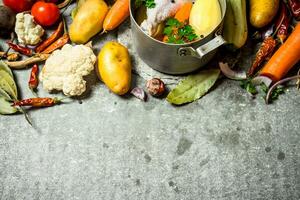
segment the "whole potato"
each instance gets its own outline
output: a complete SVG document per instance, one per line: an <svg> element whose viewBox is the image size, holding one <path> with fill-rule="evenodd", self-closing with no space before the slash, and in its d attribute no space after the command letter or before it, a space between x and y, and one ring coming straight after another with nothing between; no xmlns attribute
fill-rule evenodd
<svg viewBox="0 0 300 200"><path fill-rule="evenodd" d="M100 74L102 80L110 90L116 94L120 95L124 95L129 91L131 83L131 62L129 53L126 47L117 42L111 41L112 42L107 42L101 50L98 56L98 70Z"/></svg>
<svg viewBox="0 0 300 200"><path fill-rule="evenodd" d="M103 26L103 22L106 15L109 9L105 1L101 0L85 0L79 8L74 17L74 19L70 26L69 31L70 38L72 42L80 44L83 44L87 42L95 35L102 30Z"/></svg>
<svg viewBox="0 0 300 200"><path fill-rule="evenodd" d="M16 18L14 12L9 8L5 6L1 5L0 6L0 36L5 36L11 32L13 30L15 23Z"/></svg>
<svg viewBox="0 0 300 200"><path fill-rule="evenodd" d="M250 0L250 21L251 25L257 28L261 28L269 24L273 19L276 15L278 11L279 7L279 0Z"/></svg>

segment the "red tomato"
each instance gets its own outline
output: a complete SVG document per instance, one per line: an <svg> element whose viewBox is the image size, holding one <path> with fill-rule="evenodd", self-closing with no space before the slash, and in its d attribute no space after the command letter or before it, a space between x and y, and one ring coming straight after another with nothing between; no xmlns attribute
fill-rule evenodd
<svg viewBox="0 0 300 200"><path fill-rule="evenodd" d="M38 1L32 6L31 13L37 23L43 26L50 26L52 25L59 19L60 15L60 11L58 7L53 3L49 3L41 1Z"/></svg>
<svg viewBox="0 0 300 200"><path fill-rule="evenodd" d="M4 5L5 5L10 8L15 12L17 13L29 10L31 9L31 7L35 1L36 0L3 0Z"/></svg>

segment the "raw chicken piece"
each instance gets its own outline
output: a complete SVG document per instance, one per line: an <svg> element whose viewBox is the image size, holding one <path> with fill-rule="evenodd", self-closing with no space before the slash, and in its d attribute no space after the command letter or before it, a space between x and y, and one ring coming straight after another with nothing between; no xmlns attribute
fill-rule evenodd
<svg viewBox="0 0 300 200"><path fill-rule="evenodd" d="M175 0L174 2L171 0L155 0L155 4L156 4L155 8L153 8L147 9L147 19L142 22L141 25L142 30L148 34L148 35L153 36L154 33L156 33L157 28L160 23L164 21L168 18L174 16L183 3L191 0Z"/></svg>

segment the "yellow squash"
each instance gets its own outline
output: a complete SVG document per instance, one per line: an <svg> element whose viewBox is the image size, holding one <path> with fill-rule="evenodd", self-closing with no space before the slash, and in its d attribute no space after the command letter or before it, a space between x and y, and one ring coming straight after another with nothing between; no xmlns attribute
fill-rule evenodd
<svg viewBox="0 0 300 200"><path fill-rule="evenodd" d="M211 33L220 23L222 19L221 6L220 8L219 0L196 0L192 8L190 15L189 23L193 28L198 36L204 37Z"/></svg>
<svg viewBox="0 0 300 200"><path fill-rule="evenodd" d="M87 42L95 35L102 30L103 26L103 22L106 15L108 11L108 7L104 0L86 0L79 8L70 27L69 32L70 38L72 42L80 44L83 44Z"/></svg>
<svg viewBox="0 0 300 200"><path fill-rule="evenodd" d="M100 74L102 80L110 90L116 94L120 95L124 95L129 91L131 83L131 62L129 53L126 47L115 41L110 41L112 42L107 42L101 50L98 56L98 70Z"/></svg>

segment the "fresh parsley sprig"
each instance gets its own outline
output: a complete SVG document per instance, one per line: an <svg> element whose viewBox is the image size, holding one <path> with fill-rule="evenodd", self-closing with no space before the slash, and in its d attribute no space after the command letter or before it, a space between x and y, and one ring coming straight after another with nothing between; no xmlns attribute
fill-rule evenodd
<svg viewBox="0 0 300 200"><path fill-rule="evenodd" d="M146 7L152 9L150 8L155 8L156 5L154 0L136 0L135 2L135 6L138 7L142 6L140 5L145 5Z"/></svg>
<svg viewBox="0 0 300 200"><path fill-rule="evenodd" d="M257 93L261 92L265 95L263 95L264 100L268 92L269 88L263 83L256 87L251 81L251 80L248 79L241 82L241 87L246 90L249 94L254 95L259 94ZM272 101L277 100L280 95L285 93L285 91L283 87L278 87L272 92L270 100ZM260 91L258 90L259 88L260 90Z"/></svg>
<svg viewBox="0 0 300 200"><path fill-rule="evenodd" d="M193 41L199 37L195 34L195 33L192 27L185 22L179 22L177 19L173 18L169 18L166 22L166 26L164 30L164 33L167 37L168 38L166 42L168 43L181 44Z"/></svg>

